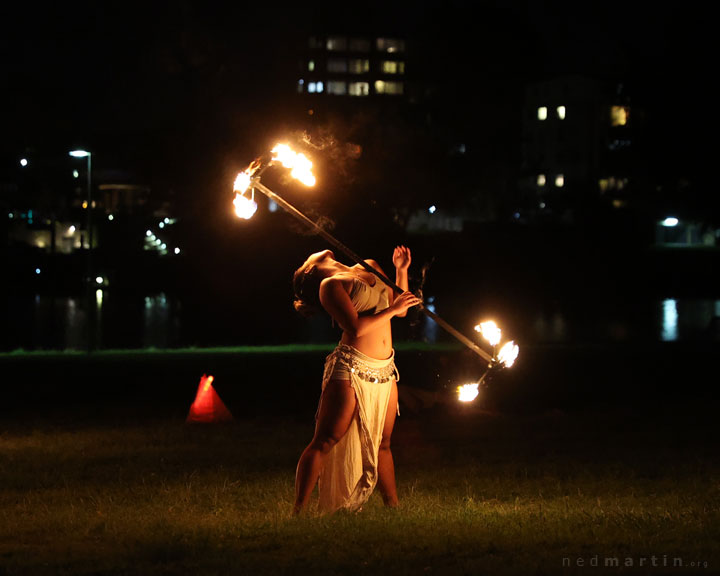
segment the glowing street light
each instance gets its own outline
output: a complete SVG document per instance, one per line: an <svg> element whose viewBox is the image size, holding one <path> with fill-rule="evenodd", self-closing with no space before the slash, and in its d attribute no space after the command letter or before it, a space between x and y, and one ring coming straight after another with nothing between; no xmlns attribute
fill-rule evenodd
<svg viewBox="0 0 720 576"><path fill-rule="evenodd" d="M92 209L93 205L92 198L92 153L86 150L79 149L68 152L71 157L80 159L85 158L87 163L87 199L85 203L87 207L87 228L88 242L86 287L88 306L88 340L87 344L89 353L93 347L94 321L94 311L95 307L92 304L92 294L90 288L90 280L92 277L92 244L93 240L92 229Z"/></svg>
<svg viewBox="0 0 720 576"><path fill-rule="evenodd" d="M69 152L69 156L76 158L86 158L87 166L87 197L86 204L88 211L87 219L88 235L88 247L90 252L92 245L92 153L82 149L77 149Z"/></svg>

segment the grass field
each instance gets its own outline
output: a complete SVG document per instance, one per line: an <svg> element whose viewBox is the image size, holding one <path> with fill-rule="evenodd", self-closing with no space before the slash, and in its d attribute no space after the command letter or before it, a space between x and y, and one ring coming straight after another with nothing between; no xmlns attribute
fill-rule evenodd
<svg viewBox="0 0 720 576"><path fill-rule="evenodd" d="M647 413L640 418L631 411L571 414L556 412L527 416L495 414L461 407L436 409L398 419L394 443L401 508L385 510L377 493L359 514L290 517L296 459L312 433L312 416L241 419L222 425L185 425L181 412L150 419L120 413L100 418L60 417L5 421L0 442L0 574L576 574L707 574L720 572L720 466L715 450L718 434L705 416ZM604 568L607 559L621 566Z"/></svg>

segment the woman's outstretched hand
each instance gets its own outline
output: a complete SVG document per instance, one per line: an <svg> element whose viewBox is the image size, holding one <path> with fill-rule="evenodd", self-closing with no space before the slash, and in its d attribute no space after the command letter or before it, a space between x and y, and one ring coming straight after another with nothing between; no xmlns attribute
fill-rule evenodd
<svg viewBox="0 0 720 576"><path fill-rule="evenodd" d="M423 304L422 300L409 291L406 291L396 296L391 307L396 315L404 315L408 309L414 306Z"/></svg>
<svg viewBox="0 0 720 576"><path fill-rule="evenodd" d="M392 260L394 265L397 270L407 270L411 263L411 254L410 249L404 246L397 246L394 250Z"/></svg>

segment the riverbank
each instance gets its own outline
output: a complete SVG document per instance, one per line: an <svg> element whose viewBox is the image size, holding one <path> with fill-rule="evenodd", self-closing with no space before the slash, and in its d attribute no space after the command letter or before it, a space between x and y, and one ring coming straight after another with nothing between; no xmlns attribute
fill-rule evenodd
<svg viewBox="0 0 720 576"><path fill-rule="evenodd" d="M324 358L333 348L333 343L322 344L198 349L101 351L89 354L77 352L36 352L0 354L3 398L0 416L43 414L73 410L91 413L136 411L143 414L174 415L188 409L203 374L213 375L215 388L233 414L244 417L314 413L318 396ZM720 351L718 342L699 341L643 344L567 346L563 345L523 346L516 365L497 374L476 404L506 413L540 413L552 410L573 411L624 407L643 412L661 407L698 406L706 408L718 405L714 400L714 361ZM484 362L471 352L456 344L447 345L397 342L396 361L400 371L401 400L410 410L437 405L454 405L456 386L477 380L484 372Z"/></svg>

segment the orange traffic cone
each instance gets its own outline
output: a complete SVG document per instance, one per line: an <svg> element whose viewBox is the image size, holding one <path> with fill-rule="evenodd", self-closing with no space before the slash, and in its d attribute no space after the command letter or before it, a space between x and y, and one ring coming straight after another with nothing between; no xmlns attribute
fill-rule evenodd
<svg viewBox="0 0 720 576"><path fill-rule="evenodd" d="M229 421L233 419L231 414L218 395L212 385L214 378L213 376L203 375L200 382L197 393L186 420L186 423L209 423Z"/></svg>

